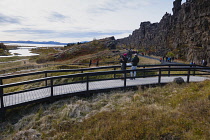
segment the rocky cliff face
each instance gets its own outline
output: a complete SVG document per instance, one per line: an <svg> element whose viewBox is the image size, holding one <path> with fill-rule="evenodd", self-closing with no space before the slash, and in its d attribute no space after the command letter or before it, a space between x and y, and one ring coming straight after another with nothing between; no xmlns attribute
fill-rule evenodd
<svg viewBox="0 0 210 140"><path fill-rule="evenodd" d="M161 56L165 55L170 51L174 53L177 57L181 57L186 59L189 61L194 61L197 63L204 59L210 62L210 0L187 0L185 3L181 4L182 0L175 0L173 4L174 5L173 9L173 15L166 13L162 18L159 23L142 22L139 29L135 30L129 37L117 40L119 44L123 44L137 48L146 50L154 53Z"/></svg>

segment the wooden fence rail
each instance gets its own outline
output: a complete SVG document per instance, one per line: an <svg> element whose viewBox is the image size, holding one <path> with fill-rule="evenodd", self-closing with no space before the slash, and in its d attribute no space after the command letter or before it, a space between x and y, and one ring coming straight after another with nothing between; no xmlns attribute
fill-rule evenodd
<svg viewBox="0 0 210 140"><path fill-rule="evenodd" d="M48 67L53 66L65 66L63 65L67 66L71 66L78 65L87 66L90 64L88 63L75 63L73 64L54 64L38 65L28 65L20 67L18 67L7 69L0 70L0 74L4 74L6 73L18 71L23 70L33 69L40 68ZM112 64L116 64L120 62L118 61L111 61L109 62L100 62L100 65L106 64L107 65ZM92 65L97 65L97 63L92 63Z"/></svg>
<svg viewBox="0 0 210 140"><path fill-rule="evenodd" d="M60 70L44 71L29 73L15 75L5 76L0 77L0 101L1 106L0 111L3 118L5 113L6 109L12 108L23 105L43 101L49 100L60 97L66 96L70 96L82 94L89 94L98 90L105 90L111 88L121 88L125 89L128 87L127 83L127 79L132 78L127 74L134 71L138 72L136 78L158 77L157 84L161 84L162 77L169 76L187 76L187 82L190 82L190 75L209 75L210 67L192 67L192 65L187 65L174 64L170 65L149 65L137 66L141 69L131 70L117 70L121 66L114 66L91 68L82 69ZM89 85L95 82L112 80L116 80L119 79L123 80L123 84L115 87L107 87L103 89L91 89ZM27 81L22 81L14 83L4 83L4 80L24 76L38 75L39 74L44 74L43 78L29 80ZM33 87L28 89L20 90L13 92L5 92L6 89L13 87L18 87L22 85L30 85L35 83L39 83L37 87ZM63 87L70 85L74 85L75 84L80 84L81 90L71 92L65 89ZM66 72L80 72L80 73L64 75L54 76L49 76L50 73L59 73ZM95 70L103 70L114 69L109 71L105 71L89 72ZM37 97L29 97L31 96L35 96L35 93ZM61 79L66 79L66 82L63 82L64 80ZM145 68L149 66L151 68ZM62 93L65 90L67 92ZM204 71L201 73L197 72ZM177 73L172 73L175 71ZM44 83L46 84L39 84Z"/></svg>

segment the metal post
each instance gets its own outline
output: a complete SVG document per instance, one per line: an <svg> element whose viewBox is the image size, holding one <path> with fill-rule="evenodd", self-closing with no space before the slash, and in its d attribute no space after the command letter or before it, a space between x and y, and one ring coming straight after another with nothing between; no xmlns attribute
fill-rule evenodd
<svg viewBox="0 0 210 140"><path fill-rule="evenodd" d="M45 80L45 86L48 86L48 82L49 81ZM47 72L45 72L45 78L49 77L47 76Z"/></svg>
<svg viewBox="0 0 210 140"><path fill-rule="evenodd" d="M188 69L187 82L188 83L189 83L190 77L190 69Z"/></svg>
<svg viewBox="0 0 210 140"><path fill-rule="evenodd" d="M197 66L192 66L194 67L193 72L193 76L195 76L195 67Z"/></svg>
<svg viewBox="0 0 210 140"><path fill-rule="evenodd" d="M114 79L116 79L116 73L114 73ZM114 68L114 71L116 71L116 68Z"/></svg>
<svg viewBox="0 0 210 140"><path fill-rule="evenodd" d="M170 70L171 66L169 66L168 75L169 78L170 76Z"/></svg>
<svg viewBox="0 0 210 140"><path fill-rule="evenodd" d="M127 80L126 74L126 70L124 70L124 91L126 91L126 78Z"/></svg>
<svg viewBox="0 0 210 140"><path fill-rule="evenodd" d="M83 82L84 78L82 75L82 80ZM83 73L83 70L80 72Z"/></svg>
<svg viewBox="0 0 210 140"><path fill-rule="evenodd" d="M5 113L6 111L4 107L3 93L3 87L0 87L0 96L1 104L1 108L0 113L1 111L1 117L4 122L5 119ZM0 85L4 84L2 82L2 78L0 78Z"/></svg>
<svg viewBox="0 0 210 140"><path fill-rule="evenodd" d="M51 91L51 97L53 97L53 79L50 79L50 83Z"/></svg>
<svg viewBox="0 0 210 140"><path fill-rule="evenodd" d="M3 85L3 80L4 79L0 78L0 85Z"/></svg>
<svg viewBox="0 0 210 140"><path fill-rule="evenodd" d="M143 67L144 69L143 74L143 78L145 78L145 66Z"/></svg>
<svg viewBox="0 0 210 140"><path fill-rule="evenodd" d="M86 90L89 91L89 75L87 73L86 79L87 77L86 82Z"/></svg>
<svg viewBox="0 0 210 140"><path fill-rule="evenodd" d="M161 68L159 68L159 72L158 81L159 86L161 83Z"/></svg>

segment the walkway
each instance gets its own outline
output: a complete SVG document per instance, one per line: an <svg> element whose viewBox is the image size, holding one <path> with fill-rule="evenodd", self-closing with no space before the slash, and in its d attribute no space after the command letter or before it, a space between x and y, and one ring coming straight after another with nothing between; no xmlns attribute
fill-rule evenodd
<svg viewBox="0 0 210 140"><path fill-rule="evenodd" d="M49 97L51 96L51 88L49 87L46 88L32 91L31 91L15 94L7 96L4 96L4 106L7 107L32 101L33 101ZM53 89L53 95L55 96L60 95L71 94L75 93L82 92L86 93L87 89L87 83L81 83L77 84L72 84L60 86L55 86ZM90 82L89 85L89 90L91 91L103 89L110 89L124 87L124 80L118 80L109 80L94 82ZM127 87L132 86L148 85L153 84L157 84L158 82L158 77L151 77L147 78L137 78L134 80L127 79L126 84ZM187 80L187 76L173 76L169 77L162 77L161 79L161 83L168 83L173 82L173 79L177 77L182 77L186 82ZM210 78L204 77L194 76L190 76L190 82L199 82L208 79L210 80Z"/></svg>

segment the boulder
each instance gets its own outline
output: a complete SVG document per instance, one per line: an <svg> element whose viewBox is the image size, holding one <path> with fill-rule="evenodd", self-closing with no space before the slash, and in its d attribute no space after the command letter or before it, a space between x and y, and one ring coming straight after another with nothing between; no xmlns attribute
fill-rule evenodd
<svg viewBox="0 0 210 140"><path fill-rule="evenodd" d="M185 82L183 78L181 77L176 77L178 78L174 78L173 82L179 84L181 84Z"/></svg>

